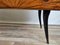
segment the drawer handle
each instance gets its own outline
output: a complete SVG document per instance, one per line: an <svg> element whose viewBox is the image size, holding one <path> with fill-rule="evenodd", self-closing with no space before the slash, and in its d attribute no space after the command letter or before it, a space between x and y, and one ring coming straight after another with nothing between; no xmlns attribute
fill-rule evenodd
<svg viewBox="0 0 60 45"><path fill-rule="evenodd" d="M42 1L48 2L50 0L44 0Z"/></svg>

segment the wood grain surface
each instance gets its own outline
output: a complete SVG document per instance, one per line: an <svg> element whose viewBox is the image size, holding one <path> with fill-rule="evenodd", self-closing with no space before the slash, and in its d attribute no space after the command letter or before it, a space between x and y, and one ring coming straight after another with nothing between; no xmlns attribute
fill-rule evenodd
<svg viewBox="0 0 60 45"><path fill-rule="evenodd" d="M40 10L44 9L42 10L60 10L60 0L0 0L0 8L3 8L1 9L5 8L9 8L10 10L10 8L14 9L12 8L17 9L34 9L38 10L36 9Z"/></svg>

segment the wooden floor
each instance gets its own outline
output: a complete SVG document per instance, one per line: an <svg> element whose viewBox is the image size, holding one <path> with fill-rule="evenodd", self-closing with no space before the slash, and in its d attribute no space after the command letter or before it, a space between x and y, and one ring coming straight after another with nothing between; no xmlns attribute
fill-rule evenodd
<svg viewBox="0 0 60 45"><path fill-rule="evenodd" d="M31 25L27 24L0 24L0 45L60 45L60 26L55 26L57 25L51 26L50 24L49 29L49 38L50 44L47 44L46 41L45 37L44 28L42 27L43 28L39 28L39 25L35 24L37 25L32 24L34 25L30 24Z"/></svg>

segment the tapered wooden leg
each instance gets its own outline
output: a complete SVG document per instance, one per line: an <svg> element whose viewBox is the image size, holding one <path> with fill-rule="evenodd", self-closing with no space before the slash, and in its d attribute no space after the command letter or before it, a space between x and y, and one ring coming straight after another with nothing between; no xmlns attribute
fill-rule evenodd
<svg viewBox="0 0 60 45"><path fill-rule="evenodd" d="M43 10L43 20L44 24L45 34L48 45L49 44L49 40L48 31L48 19L50 12L50 10Z"/></svg>
<svg viewBox="0 0 60 45"><path fill-rule="evenodd" d="M38 10L38 14L40 26L40 28L42 28L41 19L41 10Z"/></svg>

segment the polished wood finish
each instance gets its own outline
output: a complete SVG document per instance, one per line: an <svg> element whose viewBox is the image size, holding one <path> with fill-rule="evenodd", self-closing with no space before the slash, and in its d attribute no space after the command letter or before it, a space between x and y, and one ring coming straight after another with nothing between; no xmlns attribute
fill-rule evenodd
<svg viewBox="0 0 60 45"><path fill-rule="evenodd" d="M9 8L22 9L36 9L43 10L41 9L48 10L60 10L60 0L0 0L0 8Z"/></svg>

